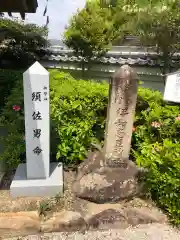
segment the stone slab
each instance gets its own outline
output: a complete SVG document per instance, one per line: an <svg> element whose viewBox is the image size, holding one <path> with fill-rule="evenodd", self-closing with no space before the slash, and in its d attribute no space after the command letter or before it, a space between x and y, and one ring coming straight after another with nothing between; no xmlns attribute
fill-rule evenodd
<svg viewBox="0 0 180 240"><path fill-rule="evenodd" d="M45 179L49 177L50 171L50 117L49 113L50 109L49 88L49 72L41 65L36 61L23 75L24 97L24 104L25 126L26 149L27 179Z"/></svg>
<svg viewBox="0 0 180 240"><path fill-rule="evenodd" d="M58 194L63 192L63 167L61 163L51 163L50 168L50 177L46 179L33 179L31 180L27 179L26 172L26 164L20 164L17 169L14 178L10 187L10 191L12 198L21 197L32 197L30 196L39 197L52 197L56 195L58 192Z"/></svg>
<svg viewBox="0 0 180 240"><path fill-rule="evenodd" d="M129 156L130 150L133 125L137 98L137 90L138 86L137 81L137 75L129 65L124 65L116 71L110 84L109 100L108 104L107 117L106 129L105 140L104 146L105 154L106 165L110 167L117 167L118 164L120 167L125 167L120 163L124 160L129 160Z"/></svg>
<svg viewBox="0 0 180 240"><path fill-rule="evenodd" d="M165 88L164 95L164 100L167 101L173 102L180 103L180 71L172 73L171 73L167 75Z"/></svg>

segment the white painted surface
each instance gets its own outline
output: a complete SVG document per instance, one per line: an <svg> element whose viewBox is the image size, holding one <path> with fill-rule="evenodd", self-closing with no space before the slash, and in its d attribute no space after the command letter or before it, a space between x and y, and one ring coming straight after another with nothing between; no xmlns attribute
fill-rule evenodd
<svg viewBox="0 0 180 240"><path fill-rule="evenodd" d="M175 73L168 75L166 79L166 84L164 94L164 100L174 102L180 103L180 72L175 72Z"/></svg>
<svg viewBox="0 0 180 240"><path fill-rule="evenodd" d="M23 74L24 94L24 100L25 122L26 148L26 159L27 175L27 179L44 179L49 177L50 155L50 132L49 109L49 72L41 65L37 61ZM38 134L34 135L35 131L38 133L38 130L41 130L39 138ZM39 150L39 154L34 152L35 150ZM40 99L38 98L40 95Z"/></svg>
<svg viewBox="0 0 180 240"><path fill-rule="evenodd" d="M19 197L28 197L26 196L33 197L52 197L59 193L63 193L63 168L61 163L51 163L50 168L50 174L49 178L45 179L37 179L27 180L26 175L26 164L20 164L18 167L10 188L11 195L13 199Z"/></svg>
<svg viewBox="0 0 180 240"><path fill-rule="evenodd" d="M133 67L133 68L137 73L139 77L140 80L143 81L142 87L160 91L162 93L164 93L164 80L162 75L161 74L160 68L150 67L145 67L141 66L143 67ZM112 77L113 73L120 67L117 65L110 65L96 64L98 65L93 65L93 66L90 70L83 78L88 79L93 79L99 81L105 80L109 81L110 77ZM41 61L41 63L44 67L54 69L59 69L62 71L68 72L71 71L72 76L76 77L77 79L82 78L82 69L79 64L71 62L72 63L67 63L48 61Z"/></svg>

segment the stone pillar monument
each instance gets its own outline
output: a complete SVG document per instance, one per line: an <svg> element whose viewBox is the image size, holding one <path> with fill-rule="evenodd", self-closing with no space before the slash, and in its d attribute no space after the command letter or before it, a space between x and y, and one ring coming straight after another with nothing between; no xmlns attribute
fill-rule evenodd
<svg viewBox="0 0 180 240"><path fill-rule="evenodd" d="M73 188L75 193L78 197L98 203L113 202L118 201L135 196L140 192L138 181L139 170L133 162L129 160L129 155L131 144L132 131L137 95L137 77L134 71L128 65L124 65L115 73L110 84L106 128L104 149L101 151L91 152L88 157L80 167L78 173L77 180Z"/></svg>
<svg viewBox="0 0 180 240"><path fill-rule="evenodd" d="M28 69L23 75L24 97L24 105L25 125L26 147L26 163L27 179L45 179L49 177L50 173L50 125L49 112L50 108L49 95L49 72L45 69L37 62L33 66Z"/></svg>
<svg viewBox="0 0 180 240"><path fill-rule="evenodd" d="M109 94L109 103L108 107L106 128L105 141L104 151L105 159L105 164L112 167L117 167L123 164L124 160L129 160L129 155L131 144L132 129L133 125L135 109L136 105L137 93L137 76L130 66L124 65L115 73L112 80L111 79Z"/></svg>
<svg viewBox="0 0 180 240"><path fill-rule="evenodd" d="M49 72L42 66L36 61L23 75L24 97L24 105L25 127L26 151L26 164L20 164L17 169L12 183L10 188L11 194L13 198L17 197L36 196L53 196L63 191L63 180L62 165L59 163L54 163L50 164L50 125L49 112L50 108L49 89Z"/></svg>

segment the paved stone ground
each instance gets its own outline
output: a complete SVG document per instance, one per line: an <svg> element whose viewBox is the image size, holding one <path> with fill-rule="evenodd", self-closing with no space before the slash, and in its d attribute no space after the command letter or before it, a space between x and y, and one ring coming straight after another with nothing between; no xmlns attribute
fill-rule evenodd
<svg viewBox="0 0 180 240"><path fill-rule="evenodd" d="M180 240L180 231L167 225L163 224L148 224L146 225L141 225L135 228L129 228L122 230L115 230L115 229L107 231L88 231L84 233L80 233L76 232L72 233L59 233L45 234L42 236L31 236L20 238L22 237L16 238L18 237L14 238L3 239L6 240Z"/></svg>

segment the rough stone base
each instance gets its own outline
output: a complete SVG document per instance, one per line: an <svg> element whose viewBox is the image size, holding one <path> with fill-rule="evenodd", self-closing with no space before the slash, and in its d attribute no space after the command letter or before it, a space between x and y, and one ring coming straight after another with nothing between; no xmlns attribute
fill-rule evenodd
<svg viewBox="0 0 180 240"><path fill-rule="evenodd" d="M132 161L128 160L123 162L118 166L113 167L109 167L107 164L103 166L104 161L102 152L95 152L91 153L85 162L80 166L76 181L73 187L74 192L76 196L93 202L100 203L114 202L119 201L124 199L128 199L132 197L137 196L141 193L141 187L138 182L138 179L140 171L137 167Z"/></svg>
<svg viewBox="0 0 180 240"><path fill-rule="evenodd" d="M63 168L61 163L51 163L50 168L50 177L47 179L28 180L26 177L26 164L20 164L17 169L14 178L10 187L10 191L12 198L21 197L32 197L30 196L39 197L50 197L54 196L58 193L62 193L63 191Z"/></svg>
<svg viewBox="0 0 180 240"><path fill-rule="evenodd" d="M0 239L11 238L13 237L24 236L32 234L38 234L40 231L41 225L39 216L38 212L34 211L30 212L20 212L12 213L14 212L4 213L0 213Z"/></svg>
<svg viewBox="0 0 180 240"><path fill-rule="evenodd" d="M42 219L36 211L32 212L18 212L0 213L0 239L3 239L9 237L27 236L31 234L35 236L31 239L36 239L45 233L56 232L74 232L79 231L83 232L86 230L95 230L118 229L123 229L127 228L131 226L137 226L141 224L160 223L167 223L167 217L162 213L155 208L139 207L130 207L124 206L120 204L99 204L89 203L86 210L81 213L77 211L71 211L63 210L57 213L54 213L51 217L46 219Z"/></svg>
<svg viewBox="0 0 180 240"><path fill-rule="evenodd" d="M126 204L101 204L89 203L87 207L86 216L85 214L85 219L87 223L90 228L94 229L96 228L101 230L118 228L118 229L122 228L126 228L130 226L136 226L140 224L159 223L163 223L167 222L167 218L163 213L159 211L155 208L141 207L126 206Z"/></svg>

